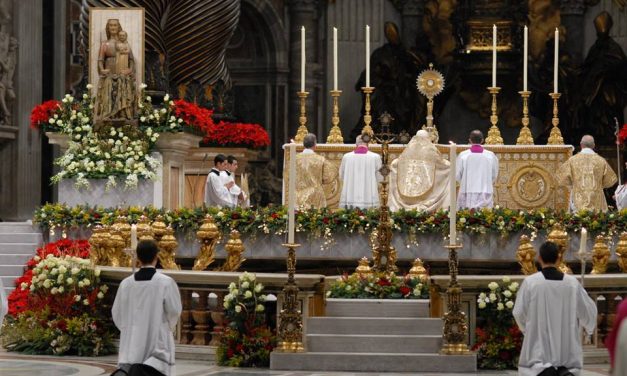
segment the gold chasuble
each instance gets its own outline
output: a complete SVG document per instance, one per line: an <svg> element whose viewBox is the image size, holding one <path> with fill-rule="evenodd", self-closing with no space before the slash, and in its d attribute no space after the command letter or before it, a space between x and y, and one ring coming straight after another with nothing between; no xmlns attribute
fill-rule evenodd
<svg viewBox="0 0 627 376"><path fill-rule="evenodd" d="M338 171L332 163L328 161L322 156L315 153L311 150L305 149L303 152L296 155L296 206L301 207L310 208L308 207L321 208L327 206L323 185L330 183L337 178Z"/></svg>
<svg viewBox="0 0 627 376"><path fill-rule="evenodd" d="M617 181L617 176L605 159L598 155L590 149L584 148L580 153L572 157L561 166L558 173L558 179L561 184L571 187L570 207L571 211L588 210L601 211L605 212L608 208L604 194L602 189L612 187Z"/></svg>

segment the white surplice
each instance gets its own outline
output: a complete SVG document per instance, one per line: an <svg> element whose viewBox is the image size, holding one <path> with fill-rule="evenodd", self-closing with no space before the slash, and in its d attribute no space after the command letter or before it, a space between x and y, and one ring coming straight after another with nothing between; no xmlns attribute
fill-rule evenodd
<svg viewBox="0 0 627 376"><path fill-rule="evenodd" d="M205 188L205 202L207 206L228 207L233 207L233 204L231 194L225 185L226 183L220 171L214 168L213 167L208 175Z"/></svg>
<svg viewBox="0 0 627 376"><path fill-rule="evenodd" d="M626 184L620 185L617 188L615 192L615 197L617 209L620 210L627 208L627 182Z"/></svg>
<svg viewBox="0 0 627 376"><path fill-rule="evenodd" d="M226 171L221 171L220 176L223 180L224 184L228 184L230 182L234 183L232 187L228 189L230 196L231 206L236 208L239 204L239 196L242 192L241 188L236 184L235 185L234 174L230 172L225 170Z"/></svg>
<svg viewBox="0 0 627 376"><path fill-rule="evenodd" d="M493 187L498 175L499 165L498 159L494 153L488 150L482 148L482 152L473 152L470 150L466 150L460 153L456 161L456 179L460 184L459 193L457 203L458 208L481 208L485 207L489 208L493 207L494 193Z"/></svg>
<svg viewBox="0 0 627 376"><path fill-rule="evenodd" d="M379 170L382 165L381 155L368 151L366 153L360 154L353 152L346 153L343 157L340 166L339 175L343 185L339 204L340 208L358 208L365 209L379 206L379 199L378 184L382 179Z"/></svg>
<svg viewBox="0 0 627 376"><path fill-rule="evenodd" d="M516 298L513 314L519 327L524 334L524 338L519 361L518 375L523 376L536 376L548 367L566 367L575 375L579 375L583 365L583 357L581 341L581 327L585 329L587 333L592 333L596 325L597 317L597 306L574 276L565 274L562 280L547 280L540 271L526 278L521 285Z"/></svg>
<svg viewBox="0 0 627 376"><path fill-rule="evenodd" d="M175 361L175 346L173 332L181 313L182 308L180 296L177 284L172 278L157 271L150 280L136 281L133 275L124 279L119 286L112 309L112 317L116 326L120 331L120 340L118 360L118 365L143 363L154 368L167 376L174 375L173 368Z"/></svg>
<svg viewBox="0 0 627 376"><path fill-rule="evenodd" d="M0 330L2 327L3 321L5 316L8 312L8 302L2 281L2 279L0 279ZM18 288L22 288L19 286L15 287Z"/></svg>

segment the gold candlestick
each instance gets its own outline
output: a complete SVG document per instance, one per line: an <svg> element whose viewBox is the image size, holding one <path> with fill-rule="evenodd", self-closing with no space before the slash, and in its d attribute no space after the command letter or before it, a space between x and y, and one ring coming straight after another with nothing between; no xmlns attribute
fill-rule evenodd
<svg viewBox="0 0 627 376"><path fill-rule="evenodd" d="M497 100L497 96L500 90L500 87L488 87L489 92L492 96L491 111L490 121L492 125L489 130L485 143L489 145L500 145L504 144L504 142L499 129L497 125L498 121Z"/></svg>
<svg viewBox="0 0 627 376"><path fill-rule="evenodd" d="M344 142L340 127L339 126L340 122L339 111L339 98L342 92L341 90L331 90L330 93L332 97L333 101L332 118L332 127L326 141L328 143L340 144Z"/></svg>
<svg viewBox="0 0 627 376"><path fill-rule="evenodd" d="M559 125L558 108L558 100L561 96L561 93L551 93L549 94L553 101L553 112L552 125L553 125L548 141L548 145L563 145L564 141L560 130L558 126Z"/></svg>
<svg viewBox="0 0 627 376"><path fill-rule="evenodd" d="M300 91L296 93L300 99L300 110L299 123L300 125L297 131L297 133L294 139L296 143L302 143L304 138L309 132L306 126L307 122L306 107L306 99L309 93L305 91Z"/></svg>
<svg viewBox="0 0 627 376"><path fill-rule="evenodd" d="M463 247L460 243L459 245L449 245L445 246L449 251L449 272L450 278L449 285L447 289L447 310L443 318L444 322L443 335L444 341L441 353L447 355L453 355L468 354L469 350L466 341L468 330L466 315L461 309L461 299L462 289L457 279L458 271L458 263L457 250Z"/></svg>
<svg viewBox="0 0 627 376"><path fill-rule="evenodd" d="M375 135L371 126L372 119L371 112L371 106L370 97L373 92L375 88L373 87L363 87L361 88L365 95L364 117L364 126L362 130L362 134L365 133L371 136Z"/></svg>
<svg viewBox="0 0 627 376"><path fill-rule="evenodd" d="M282 244L288 249L287 260L287 266L288 278L283 290L284 299L279 316L280 322L278 328L279 345L274 351L285 352L304 352L304 348L302 340L303 336L303 322L298 297L299 290L295 280L296 253L296 249L301 244Z"/></svg>
<svg viewBox="0 0 627 376"><path fill-rule="evenodd" d="M528 99L532 93L529 91L520 91L519 93L523 99L523 106L522 127L518 138L516 144L519 145L533 145L534 143L532 135L529 126L528 128L530 122L529 117Z"/></svg>

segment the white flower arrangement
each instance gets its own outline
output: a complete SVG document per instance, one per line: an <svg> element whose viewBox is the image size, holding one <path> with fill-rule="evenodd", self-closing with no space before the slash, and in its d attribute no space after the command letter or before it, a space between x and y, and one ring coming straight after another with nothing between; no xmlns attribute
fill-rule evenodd
<svg viewBox="0 0 627 376"><path fill-rule="evenodd" d="M480 310L490 309L498 311L512 310L515 304L516 292L519 287L519 282L512 282L509 277L506 276L502 278L502 283L494 281L490 282L488 285L489 292L483 292L478 295L477 300L477 305Z"/></svg>

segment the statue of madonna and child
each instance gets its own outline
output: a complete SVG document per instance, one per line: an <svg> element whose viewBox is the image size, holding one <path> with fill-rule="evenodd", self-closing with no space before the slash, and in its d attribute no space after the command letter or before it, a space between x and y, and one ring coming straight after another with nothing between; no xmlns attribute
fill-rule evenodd
<svg viewBox="0 0 627 376"><path fill-rule="evenodd" d="M99 76L95 105L95 119L101 121L121 121L134 119L136 115L138 100L135 75L136 73L134 57L128 39L128 34L123 29L118 19L108 19L106 25L106 32L107 40L102 42L99 50L97 67Z"/></svg>

